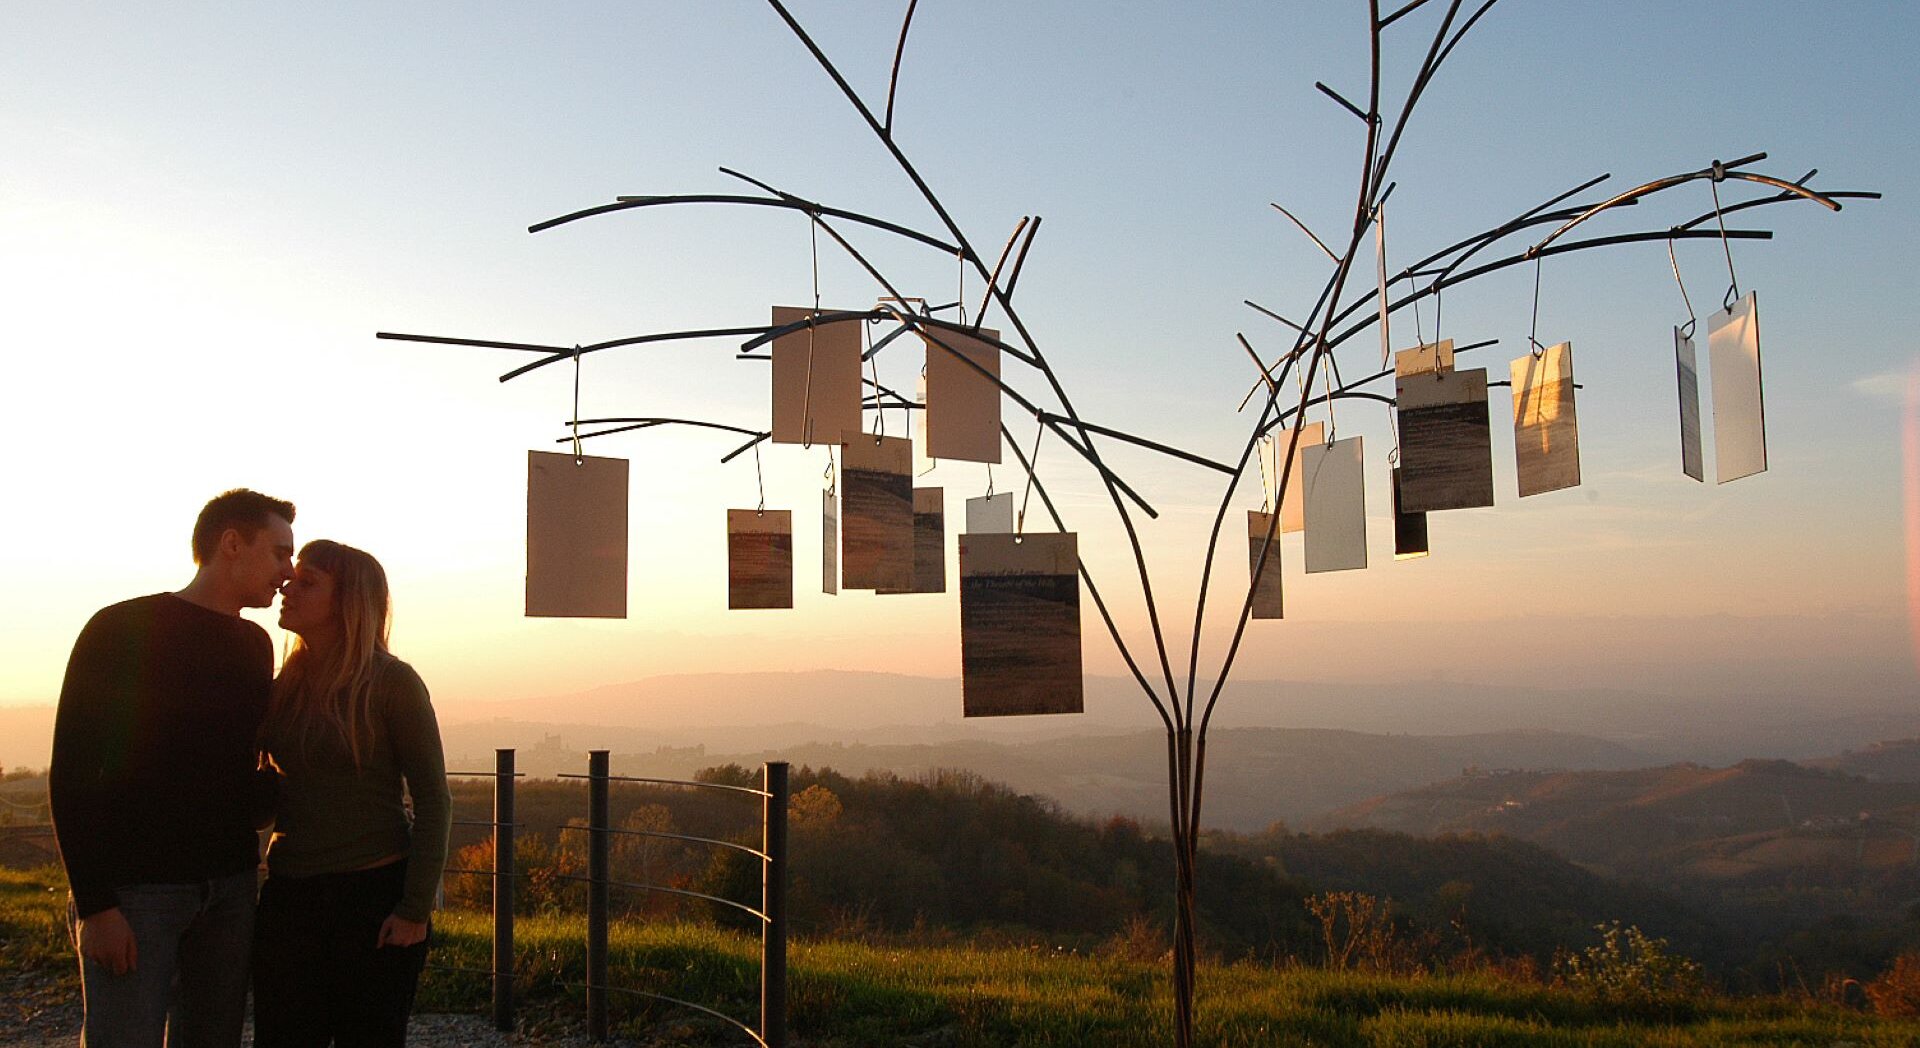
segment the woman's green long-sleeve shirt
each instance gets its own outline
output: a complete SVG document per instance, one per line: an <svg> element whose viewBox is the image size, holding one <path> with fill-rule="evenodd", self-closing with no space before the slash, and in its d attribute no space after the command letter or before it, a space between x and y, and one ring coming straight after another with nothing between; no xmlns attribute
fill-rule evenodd
<svg viewBox="0 0 1920 1048"><path fill-rule="evenodd" d="M363 869L392 855L405 855L408 865L403 896L393 912L406 920L425 921L431 912L446 859L450 821L450 801L439 729L426 687L409 664L383 653L379 658L371 696L371 738L357 769L344 741L318 730L305 740L267 735L262 745L279 769L276 817L266 862L271 876L305 877ZM411 814L404 801L411 796Z"/></svg>

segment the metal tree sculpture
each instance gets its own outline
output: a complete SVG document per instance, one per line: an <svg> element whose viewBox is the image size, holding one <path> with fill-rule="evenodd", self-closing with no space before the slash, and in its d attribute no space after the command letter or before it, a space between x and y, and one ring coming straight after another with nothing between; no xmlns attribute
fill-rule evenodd
<svg viewBox="0 0 1920 1048"><path fill-rule="evenodd" d="M1237 459L1218 460L1083 419L1013 300L1014 289L1040 219L1024 218L992 261L960 227L893 135L894 91L917 0L909 0L895 52L885 108L876 114L780 0L767 1L842 94L936 217L944 233L934 233L801 197L722 167L762 193L630 196L532 225L530 233L623 210L682 204L725 204L799 211L865 270L881 293L873 310L819 313L803 322L652 333L575 347L382 332L378 337L531 352L539 358L501 376L502 381L603 350L673 340L744 337L742 359L768 359L752 350L812 324L864 320L898 324L867 351L868 358L908 331L964 361L1095 470L1130 545L1151 636L1154 667L1145 668L1117 624L1083 560L1078 573L1127 670L1162 722L1166 736L1168 808L1175 857L1174 1044L1192 1045L1196 965L1195 895L1208 727L1241 646L1281 517L1276 504L1239 605L1230 642L1216 672L1204 678L1199 669L1210 575L1228 510L1262 439L1315 405L1344 397L1394 403L1394 397L1367 388L1394 376L1391 368L1347 382L1339 373L1336 351L1376 324L1384 328L1393 313L1489 273L1556 255L1622 244L1697 239L1769 239L1770 231L1726 228L1726 214L1801 199L1838 211L1844 198L1878 198L1875 192L1822 192L1809 187L1814 171L1790 181L1745 169L1765 159L1764 153L1659 178L1611 196L1590 196L1609 175L1588 180L1487 230L1462 238L1389 276L1382 263L1372 279L1350 294L1349 284L1370 234L1384 240L1382 208L1395 186L1387 177L1412 113L1441 67L1497 0L1484 0L1464 15L1465 0L1448 1L1403 100L1391 111L1382 104L1382 34L1431 0L1413 0L1383 16L1378 0L1368 0L1370 60L1365 104L1350 101L1322 83L1314 86L1362 122L1365 131L1350 225L1344 243L1328 244L1276 204L1325 253L1333 269L1298 322L1251 302L1246 304L1293 331L1292 346L1270 365L1254 355L1261 374L1247 400L1263 393L1258 416ZM1216 472L1227 478L1205 551L1184 678L1176 673L1134 513L1157 517L1152 505L1104 463L1100 445L1105 439L1140 446ZM900 287L840 234L840 222L872 227L957 258L984 281L984 298L972 324L935 317L960 303L929 307ZM1566 235L1601 214L1700 179L1714 185L1715 209L1673 226L1573 240ZM729 431L749 438L721 459L725 463L770 439L767 431L703 420L647 416L570 420L572 442L661 426L685 425ZM958 351L956 335L988 342L1040 375L1057 410L1051 410ZM1068 529L1028 455L1002 424L1000 431L1056 528ZM1302 428L1294 425L1277 464L1276 498L1290 489ZM921 406L878 382L866 378L865 407L914 409ZM1721 205L1717 187L1728 180L1765 186L1765 194ZM1005 341L985 337L979 328L990 307L998 307L1015 336ZM1298 400L1283 410L1279 399L1289 374L1300 375ZM1312 393L1324 367L1334 376L1319 396ZM1525 244L1523 233L1549 229L1539 240ZM1403 284L1409 289L1394 299L1388 290Z"/></svg>

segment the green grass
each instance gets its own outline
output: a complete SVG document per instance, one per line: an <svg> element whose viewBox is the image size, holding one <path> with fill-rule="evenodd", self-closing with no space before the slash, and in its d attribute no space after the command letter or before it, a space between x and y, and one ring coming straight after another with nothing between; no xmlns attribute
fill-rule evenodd
<svg viewBox="0 0 1920 1048"><path fill-rule="evenodd" d="M1643 1020L1565 990L1478 974L1411 978L1237 964L1205 968L1200 986L1200 1044L1230 1048L1287 1044L1381 1048L1707 1048L1711 1046L1853 1046L1872 1048L1920 1045L1920 1022L1902 1022L1776 998L1696 1000L1684 1020ZM866 1046L1162 1046L1171 1042L1166 966L1036 948L890 947L841 942L800 942L791 947L791 1022L797 1042L814 1048ZM703 926L619 926L610 935L609 962L617 985L699 1001L750 1023L757 1010L758 941ZM580 982L585 963L580 919L533 918L517 924L518 990L540 1028L578 1027L585 996L560 984ZM668 1005L615 999L615 1022L632 1034L687 1044L742 1044L745 1039L720 1023ZM491 925L482 914L451 914L440 918L437 963L485 968ZM476 1011L486 1007L483 977L432 972L423 987L423 1007Z"/></svg>
<svg viewBox="0 0 1920 1048"><path fill-rule="evenodd" d="M1198 995L1200 1044L1222 1048L1291 1045L1385 1048L1811 1048L1920 1046L1920 1021L1898 1021L1776 998L1699 998L1684 1019L1645 1020L1560 989L1482 974L1409 978L1247 964L1206 967ZM1166 965L1034 948L888 947L826 940L792 945L790 1013L796 1042L809 1048L1010 1046L1156 1048L1171 1042ZM704 926L627 924L612 930L609 950L615 985L698 1001L752 1025L757 1014L758 940ZM0 873L0 986L37 985L78 998L64 924L65 896L58 869ZM584 925L579 918L523 917L516 926L516 987L525 1024L532 1032L578 1033L584 1025ZM731 1046L749 1043L737 1030L685 1008L615 995L613 1012L617 1028L648 1043ZM455 912L437 916L433 964L485 969L490 952L491 922L485 915ZM481 975L430 969L422 985L417 1010L483 1012L487 1007L487 977Z"/></svg>

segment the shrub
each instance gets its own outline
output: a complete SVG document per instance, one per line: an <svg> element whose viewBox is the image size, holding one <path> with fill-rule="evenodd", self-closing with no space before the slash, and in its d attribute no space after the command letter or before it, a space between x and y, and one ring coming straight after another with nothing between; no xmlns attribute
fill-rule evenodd
<svg viewBox="0 0 1920 1048"><path fill-rule="evenodd" d="M1648 936L1636 926L1623 926L1618 920L1594 926L1602 941L1576 953L1563 953L1554 959L1557 981L1602 1003L1636 1010L1668 1014L1691 1008L1706 988L1700 964L1671 951L1667 940Z"/></svg>
<svg viewBox="0 0 1920 1048"><path fill-rule="evenodd" d="M1913 1017L1920 1016L1920 954L1909 953L1898 956L1888 970L1864 986L1864 991L1875 1012L1884 1016Z"/></svg>

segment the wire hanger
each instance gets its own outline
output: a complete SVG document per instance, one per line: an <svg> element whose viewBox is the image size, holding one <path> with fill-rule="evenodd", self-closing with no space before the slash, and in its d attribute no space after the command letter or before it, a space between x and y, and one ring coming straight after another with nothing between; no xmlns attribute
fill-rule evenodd
<svg viewBox="0 0 1920 1048"><path fill-rule="evenodd" d="M1739 287L1731 253L1730 242L1725 225L1722 209L1716 186L1725 178L1725 165L1717 159L1711 165L1712 176L1708 183L1713 201L1714 211L1729 272L1730 286L1723 300L1723 306L1729 313L1740 297Z"/></svg>
<svg viewBox="0 0 1920 1048"><path fill-rule="evenodd" d="M1035 473L1037 469L1037 456L1046 427L1045 420L1041 417L1032 450L1027 460L1027 480L1022 500L1016 518L1015 534L1017 543L1024 532L1024 519L1033 488Z"/></svg>
<svg viewBox="0 0 1920 1048"><path fill-rule="evenodd" d="M1690 318L1685 325L1679 329L1683 338L1691 340L1696 328L1697 320L1680 272L1675 251L1674 239L1670 235L1667 244L1671 268Z"/></svg>
<svg viewBox="0 0 1920 1048"><path fill-rule="evenodd" d="M580 414L581 355L582 347L576 343L573 354L574 375L573 394L573 411L571 416L572 434L572 445L575 467L584 467L584 458L579 430Z"/></svg>

